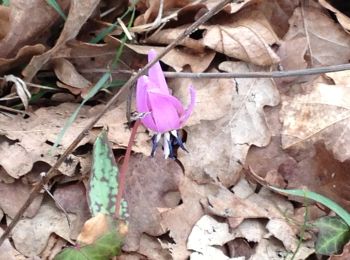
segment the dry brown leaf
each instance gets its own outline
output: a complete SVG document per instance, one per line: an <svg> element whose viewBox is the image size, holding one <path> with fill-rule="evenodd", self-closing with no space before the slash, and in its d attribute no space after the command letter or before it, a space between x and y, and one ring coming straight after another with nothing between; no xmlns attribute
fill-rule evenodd
<svg viewBox="0 0 350 260"><path fill-rule="evenodd" d="M339 22L346 31L349 32L350 30L350 19L347 15L343 14L340 10L337 9L328 2L325 0L319 0L318 2L325 8L329 10L335 14Z"/></svg>
<svg viewBox="0 0 350 260"><path fill-rule="evenodd" d="M333 152L338 160L343 161L350 158L350 149L347 148L350 141L348 131L348 124L350 113L350 105L349 101L350 95L350 90L349 85L332 85L321 83L310 83L311 90L305 93L297 94L292 97L286 97L282 104L280 118L283 123L282 138L282 145L283 149L300 145L308 141L315 142L319 140L323 140L329 150Z"/></svg>
<svg viewBox="0 0 350 260"><path fill-rule="evenodd" d="M12 245L8 239L6 239L0 247L0 259L13 260L23 260L27 259L27 258L18 252ZM4 229L0 228L0 235L2 235L4 231L2 230Z"/></svg>
<svg viewBox="0 0 350 260"><path fill-rule="evenodd" d="M29 62L32 57L36 55L42 54L46 49L44 45L40 44L35 44L37 45L29 46L25 46L23 47L17 52L15 57L7 59L8 58L0 58L0 72L2 73L7 71L22 64Z"/></svg>
<svg viewBox="0 0 350 260"><path fill-rule="evenodd" d="M162 241L163 247L170 249L172 259L188 259L190 253L187 249L186 241L194 225L204 213L203 208L200 202L201 199L205 199L208 195L215 194L219 188L218 186L212 184L204 185L199 185L193 181L186 177L183 177L180 182L179 188L182 200L182 204L172 209L161 212L161 225L165 230L169 230L169 236L174 240L174 244L168 241Z"/></svg>
<svg viewBox="0 0 350 260"><path fill-rule="evenodd" d="M299 4L299 0L271 0L267 1L260 1L259 4L255 8L259 10L264 13L265 17L268 19L270 24L276 33L279 37L283 37L288 30L289 26L288 21L294 10Z"/></svg>
<svg viewBox="0 0 350 260"><path fill-rule="evenodd" d="M63 29L54 47L45 53L41 55L33 57L31 61L26 67L23 72L26 80L30 81L41 68L45 64L49 61L52 56L60 51L60 50L65 48L65 44L70 40L74 39L78 34L81 28L86 21L91 15L101 0L87 0L82 2L78 0L72 0L70 4L69 14L67 18ZM57 14L58 16L57 12L53 11Z"/></svg>
<svg viewBox="0 0 350 260"><path fill-rule="evenodd" d="M242 164L245 160L246 154L251 145L262 146L267 145L270 140L270 134L269 129L265 121L264 106L274 106L278 104L279 100L279 94L273 82L268 79L236 79L237 84L232 80L219 80L223 83L226 82L226 85L221 87L214 85L213 93L214 97L221 96L216 99L209 99L210 96L206 96L204 85L203 88L203 104L201 101L195 109L193 119L190 119L189 123L203 119L201 123L187 128L188 136L186 143L187 148L190 152L190 157L187 153L179 152L179 159L185 167L186 175L201 183L206 183L219 180L226 186L230 186L234 184L237 179L237 173L241 170ZM228 72L235 72L258 71L262 69L255 66L249 66L245 63L236 62L224 62L218 68ZM179 96L188 98L188 94L180 94ZM181 93L184 93L187 89L182 87ZM225 91L222 93L215 93L215 91ZM193 82L194 87L197 87L195 80ZM219 117L224 113L220 119L212 120ZM232 87L228 87L231 81Z"/></svg>
<svg viewBox="0 0 350 260"><path fill-rule="evenodd" d="M0 58L11 58L15 56L19 49L26 45L37 43L37 39L47 31L60 17L59 15L47 2L39 0L11 0L10 10L9 25L8 32L5 37L0 40ZM58 1L62 8L65 9L68 7L70 1L66 0Z"/></svg>
<svg viewBox="0 0 350 260"><path fill-rule="evenodd" d="M215 52L210 50L206 50L202 53L193 54L185 49L172 49L160 60L170 66L176 71L180 71L184 70L185 66L189 66L192 72L203 72L207 69L214 58ZM160 47L139 45L125 44L137 53L147 55L150 49L154 49L159 53L166 47Z"/></svg>
<svg viewBox="0 0 350 260"><path fill-rule="evenodd" d="M172 259L169 251L161 247L161 245L158 239L154 237L144 234L142 234L140 242L140 247L138 251L142 255L146 256L147 259L168 260Z"/></svg>
<svg viewBox="0 0 350 260"><path fill-rule="evenodd" d="M245 259L250 259L250 256L253 254L254 250L245 239L238 238L227 243L227 246L229 250L231 258L232 257L239 257L237 256L245 257Z"/></svg>
<svg viewBox="0 0 350 260"><path fill-rule="evenodd" d="M7 34L10 28L10 20L9 22L10 10L11 10L9 7L2 5L0 7L0 40L2 40Z"/></svg>
<svg viewBox="0 0 350 260"><path fill-rule="evenodd" d="M53 151L51 155L49 153L63 125L78 106L75 104L64 103L56 107L44 107L37 110L30 117L25 119L19 115L10 118L0 113L0 131L1 135L0 144L0 150L2 155L0 158L0 164L11 177L17 178L31 171L35 162L44 162L50 165L55 164L57 157L64 148L68 146L71 142L79 133L84 126L89 122L90 118L93 114L89 113L89 107L83 107L77 119L67 131L62 141L62 146ZM73 155L69 155L70 159L62 164L59 169L63 174L72 175L78 162L78 158ZM89 141L88 135L81 143L81 146Z"/></svg>
<svg viewBox="0 0 350 260"><path fill-rule="evenodd" d="M61 58L57 59L53 59L53 65L54 71L57 77L63 84L68 86L72 93L76 95L79 94L84 93L86 94L92 86L91 82L90 82L86 79L77 71L72 63L65 59Z"/></svg>
<svg viewBox="0 0 350 260"><path fill-rule="evenodd" d="M50 235L50 234L55 233L63 238L68 241L70 241L70 230L65 214L57 209L51 202L43 204L38 213L31 219L27 218L21 219L17 224L13 230L12 234L12 238L15 246L17 250L26 256L36 256L40 254L45 248ZM74 221L75 217L73 214L69 214L70 219Z"/></svg>
<svg viewBox="0 0 350 260"><path fill-rule="evenodd" d="M196 90L196 102L194 111L186 124L187 126L191 126L199 124L203 121L213 120L217 120L225 116L230 111L236 85L235 81L230 79L206 79L176 78L168 80L168 86L174 90L172 94L182 100L184 104L189 104L190 102L189 86L193 86ZM218 71L214 69L207 70L213 73Z"/></svg>
<svg viewBox="0 0 350 260"><path fill-rule="evenodd" d="M236 237L230 232L228 224L224 222L220 222L208 215L203 215L197 222L194 226L188 238L187 243L187 249L194 251L191 255L191 259L194 258L199 258L194 256L195 255L199 254L203 257L209 259L222 259L229 258L219 249L214 246L221 246L225 244Z"/></svg>
<svg viewBox="0 0 350 260"><path fill-rule="evenodd" d="M165 29L162 30L153 34L144 41L148 44L150 44L167 45L171 43L188 28L189 25L184 25L175 28ZM183 40L177 43L177 45L184 46L190 49L192 52L197 53L201 53L205 52L205 48L204 44L200 41L188 37Z"/></svg>
<svg viewBox="0 0 350 260"><path fill-rule="evenodd" d="M285 35L284 40L278 52L281 59L281 64L285 70L296 69L302 69L309 65L313 67L316 66L324 66L345 63L347 63L350 57L350 39L348 35L345 31L320 9L309 7L304 7L304 16L303 16L300 8L296 8L293 15L290 20L290 28L287 34Z"/></svg>
<svg viewBox="0 0 350 260"><path fill-rule="evenodd" d="M230 223L231 228L236 228L244 219L251 218L257 218L284 219L283 211L286 214L293 214L293 207L290 202L289 202L282 197L272 193L265 189L262 189L257 195L243 178L234 186L233 190L234 194L226 189L221 189L213 196L208 196L209 209L213 214L228 218L234 222ZM246 194L240 194L241 187L244 187Z"/></svg>
<svg viewBox="0 0 350 260"><path fill-rule="evenodd" d="M335 201L345 208L350 210L350 196L349 191L350 183L347 177L347 170L350 166L349 161L341 162L337 160L332 153L327 150L323 143L319 142L315 144L309 143L301 147L296 147L290 150L283 150L280 146L280 142L276 137L271 144L264 148L251 148L247 157L247 163L254 173L262 177L270 185L275 185L279 184L266 178L272 172L284 179L286 184L281 186L293 189L297 188L302 189L307 188L307 189L324 195ZM310 217L312 220L320 216L315 215Z"/></svg>
<svg viewBox="0 0 350 260"><path fill-rule="evenodd" d="M71 184L63 185L56 188L53 195L55 199L59 204L66 212L75 214L76 216L75 222L71 224L71 238L75 240L77 236L86 220L90 217L90 213L86 197L86 191L83 183L73 183Z"/></svg>
<svg viewBox="0 0 350 260"><path fill-rule="evenodd" d="M161 214L157 208L169 208L177 205L178 200L172 201L167 199L167 195L178 190L179 181L181 177L182 173L181 167L174 161L164 159L162 154L158 153L154 158L137 154L130 159L129 169L127 175L125 198L128 203L128 210L130 215L129 222L129 229L123 249L127 251L137 251L139 248L140 239L143 232L153 236L157 236L167 232L161 224Z"/></svg>
<svg viewBox="0 0 350 260"><path fill-rule="evenodd" d="M336 255L330 256L329 260L346 260L350 258L350 243L348 243L344 246L342 254L338 255Z"/></svg>
<svg viewBox="0 0 350 260"><path fill-rule="evenodd" d="M238 15L224 20L221 24L209 25L204 25L199 28L206 29L202 41L205 46L231 57L262 66L272 65L278 63L280 59L270 46L279 43L279 39L266 18L263 13L255 10L248 9L247 11L242 12Z"/></svg>
<svg viewBox="0 0 350 260"><path fill-rule="evenodd" d="M160 5L160 0L142 0L137 2L137 8L142 14L136 18L134 24L136 25L140 25L152 22L157 16ZM191 2L190 0L164 0L163 3L163 14L172 10L175 8L180 8L185 6Z"/></svg>
<svg viewBox="0 0 350 260"><path fill-rule="evenodd" d="M12 218L17 214L18 210L22 207L28 196L31 190L31 186L23 184L22 182L18 180L13 183L9 184L3 183L0 182L0 196L1 198L0 203L0 207L6 215ZM29 217L33 217L38 211L40 207L43 197L42 193L36 198L31 205L24 214L24 216Z"/></svg>
<svg viewBox="0 0 350 260"><path fill-rule="evenodd" d="M98 213L97 215L89 219L85 222L83 227L80 233L77 238L77 240L80 244L89 245L95 242L97 239L110 230L109 218L106 214Z"/></svg>
<svg viewBox="0 0 350 260"><path fill-rule="evenodd" d="M227 4L223 9L226 12L231 14L236 13L242 9L243 8L255 3L261 2L261 0L242 0L240 1L234 1L234 3ZM208 0L204 2L204 3L209 11L210 10L218 4L218 1L214 0Z"/></svg>

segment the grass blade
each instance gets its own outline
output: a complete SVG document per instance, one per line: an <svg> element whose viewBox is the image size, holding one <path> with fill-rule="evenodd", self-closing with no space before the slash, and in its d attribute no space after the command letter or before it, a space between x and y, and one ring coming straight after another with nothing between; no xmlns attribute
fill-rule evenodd
<svg viewBox="0 0 350 260"><path fill-rule="evenodd" d="M46 0L47 3L54 9L55 9L55 10L63 19L64 20L66 21L67 17L63 11L61 7L57 2L56 0Z"/></svg>
<svg viewBox="0 0 350 260"><path fill-rule="evenodd" d="M327 207L333 211L341 218L342 218L345 223L349 226L350 226L350 213L348 212L338 204L335 202L320 194L311 191L295 189L286 190L284 189L280 189L275 187L269 186L272 189L279 192L290 195L302 197L310 199L322 204Z"/></svg>

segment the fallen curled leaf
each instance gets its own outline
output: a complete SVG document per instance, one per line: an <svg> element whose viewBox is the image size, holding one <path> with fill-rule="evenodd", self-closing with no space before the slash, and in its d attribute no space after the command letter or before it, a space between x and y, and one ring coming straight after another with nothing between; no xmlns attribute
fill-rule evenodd
<svg viewBox="0 0 350 260"><path fill-rule="evenodd" d="M37 43L37 39L45 33L48 28L49 28L60 18L58 13L48 4L44 1L38 0L32 0L28 1L24 0L12 0L10 5L9 26L7 34L0 41L0 58L11 58L15 56L17 51L26 45L31 45ZM62 0L58 2L64 9L68 6L70 1L66 0Z"/></svg>
<svg viewBox="0 0 350 260"><path fill-rule="evenodd" d="M45 45L40 44L36 44L32 46L25 46L23 47L17 52L15 57L11 58L0 58L0 72L2 73L21 65L21 64L29 62L30 60L33 56L42 54L46 49Z"/></svg>
<svg viewBox="0 0 350 260"><path fill-rule="evenodd" d="M92 87L92 83L90 82L82 76L68 60L61 58L57 59L53 59L53 66L55 73L57 77L63 84L59 85L68 88L72 93L76 95L82 93L82 94L86 94L89 90L90 87Z"/></svg>
<svg viewBox="0 0 350 260"><path fill-rule="evenodd" d="M80 244L87 245L94 243L97 239L107 232L111 227L110 226L110 220L108 216L104 214L100 213L97 214L97 215L87 220L84 224L80 233L77 238L77 240Z"/></svg>
<svg viewBox="0 0 350 260"><path fill-rule="evenodd" d="M41 68L45 64L49 61L52 56L57 53L62 49L65 48L65 44L70 40L74 39L78 34L81 28L86 21L91 15L97 6L100 1L98 0L88 0L83 2L76 0L72 0L70 4L69 13L62 31L59 38L58 38L54 47L45 53L41 55L33 57L31 61L22 72L26 80L30 81ZM58 15L56 11L50 7L56 15Z"/></svg>

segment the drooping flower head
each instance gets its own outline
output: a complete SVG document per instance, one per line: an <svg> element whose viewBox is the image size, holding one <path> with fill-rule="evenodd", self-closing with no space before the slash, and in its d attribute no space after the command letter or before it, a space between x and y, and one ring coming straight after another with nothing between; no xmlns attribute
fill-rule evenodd
<svg viewBox="0 0 350 260"><path fill-rule="evenodd" d="M159 62L157 62L148 70L148 76L142 76L137 80L136 100L137 112L146 114L141 120L144 126L156 133L152 139L153 143L152 154L153 155L160 139L163 134L164 138L163 146L165 157L173 157L172 149L174 142L184 149L184 147L180 139L177 134L177 130L181 128L190 116L193 110L195 102L195 91L193 87L189 85L189 90L191 98L190 104L186 110L181 102L175 97L171 95ZM148 52L148 62L153 61L157 54L153 49Z"/></svg>

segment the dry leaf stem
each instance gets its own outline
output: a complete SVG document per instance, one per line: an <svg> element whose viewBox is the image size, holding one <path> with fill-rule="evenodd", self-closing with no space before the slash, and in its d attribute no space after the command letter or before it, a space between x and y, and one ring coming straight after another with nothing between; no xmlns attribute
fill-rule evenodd
<svg viewBox="0 0 350 260"><path fill-rule="evenodd" d="M73 152L76 147L84 137L86 134L95 124L109 109L113 104L117 102L122 95L134 84L135 84L138 78L146 73L150 67L151 67L157 62L171 50L181 41L188 36L193 32L202 24L225 7L229 3L233 0L223 0L218 3L214 8L210 10L196 21L190 26L162 51L157 55L154 60L141 69L137 74L132 76L116 94L112 97L99 114L94 117L90 122L79 134L75 139L56 162L49 170L45 176L33 187L30 193L28 198L18 212L12 221L6 229L0 238L0 246L9 235L12 230L18 222L26 210L31 204L41 190L43 185L47 184L51 178L52 178L60 173L56 169L61 165L71 152Z"/></svg>

